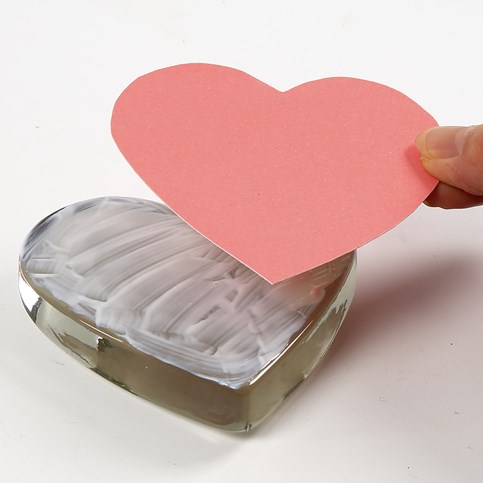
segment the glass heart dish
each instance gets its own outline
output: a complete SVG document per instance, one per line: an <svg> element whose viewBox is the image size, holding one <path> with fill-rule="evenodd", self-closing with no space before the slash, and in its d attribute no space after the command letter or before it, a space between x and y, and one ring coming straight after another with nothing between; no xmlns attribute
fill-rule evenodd
<svg viewBox="0 0 483 483"><path fill-rule="evenodd" d="M355 252L285 281L272 285L199 234L163 204L132 198L106 197L76 203L51 214L31 230L20 253L19 284L22 301L31 318L46 335L92 370L125 389L180 414L225 430L244 431L254 427L269 415L300 382L308 376L331 344L348 310L355 287Z"/></svg>

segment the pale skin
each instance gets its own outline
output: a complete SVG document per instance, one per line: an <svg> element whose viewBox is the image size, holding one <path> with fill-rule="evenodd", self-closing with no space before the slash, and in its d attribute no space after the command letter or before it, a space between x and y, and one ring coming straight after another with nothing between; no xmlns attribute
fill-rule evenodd
<svg viewBox="0 0 483 483"><path fill-rule="evenodd" d="M421 161L425 169L440 181L433 192L429 196L426 201L427 205L449 209L454 208L465 208L474 206L483 205L483 125L469 127L449 126L433 128L420 134L416 140L416 144L421 154Z"/></svg>

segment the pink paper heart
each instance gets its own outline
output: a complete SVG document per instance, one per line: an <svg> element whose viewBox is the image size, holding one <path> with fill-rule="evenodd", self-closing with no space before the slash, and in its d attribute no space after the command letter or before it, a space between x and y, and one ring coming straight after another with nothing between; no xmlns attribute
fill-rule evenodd
<svg viewBox="0 0 483 483"><path fill-rule="evenodd" d="M187 64L162 69L140 77L127 87L115 104L112 120L112 134L121 152L146 183L183 219L207 238L271 282L275 283L320 265L359 247L395 226L416 209L437 184L423 169L413 141L419 131L438 125L434 119L418 105L400 92L373 82L351 78L328 78L305 83L285 92L281 92L238 70L207 64Z"/></svg>

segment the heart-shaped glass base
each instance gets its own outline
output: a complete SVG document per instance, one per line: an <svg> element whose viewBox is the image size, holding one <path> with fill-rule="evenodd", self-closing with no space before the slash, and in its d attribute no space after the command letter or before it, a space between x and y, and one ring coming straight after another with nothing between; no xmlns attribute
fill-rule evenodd
<svg viewBox="0 0 483 483"><path fill-rule="evenodd" d="M277 284L272 285L196 232L164 205L139 199L106 197L73 204L54 213L43 220L29 233L20 255L20 293L28 314L46 335L94 371L129 391L186 416L226 430L241 431L254 427L276 408L289 392L309 374L330 345L346 313L353 295L355 282L355 252L348 254L320 267Z"/></svg>

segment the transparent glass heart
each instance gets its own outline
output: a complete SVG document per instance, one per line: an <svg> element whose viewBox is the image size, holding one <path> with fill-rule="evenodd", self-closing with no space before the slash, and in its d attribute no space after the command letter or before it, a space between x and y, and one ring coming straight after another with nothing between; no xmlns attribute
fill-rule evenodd
<svg viewBox="0 0 483 483"><path fill-rule="evenodd" d="M186 416L223 429L241 431L254 427L274 410L292 389L310 373L330 345L347 311L354 291L355 253L350 253L318 268L277 284L272 285L196 232L163 204L137 199L107 197L76 203L48 216L29 233L20 255L20 293L28 313L44 333L94 371L129 391Z"/></svg>

